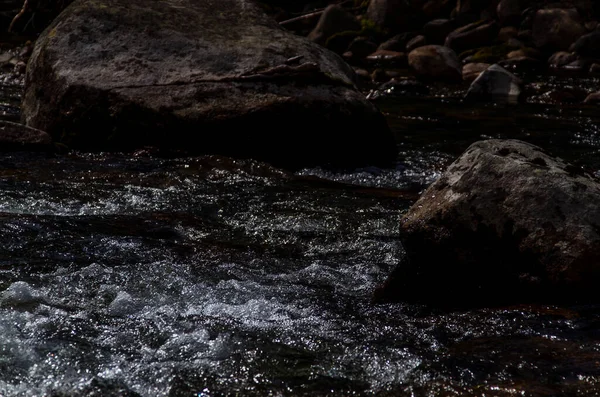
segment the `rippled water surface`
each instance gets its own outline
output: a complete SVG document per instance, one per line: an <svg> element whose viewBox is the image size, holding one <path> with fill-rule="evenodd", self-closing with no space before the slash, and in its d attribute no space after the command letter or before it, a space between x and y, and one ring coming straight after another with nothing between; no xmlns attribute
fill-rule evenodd
<svg viewBox="0 0 600 397"><path fill-rule="evenodd" d="M444 311L411 304L373 305L371 294L404 254L398 235L398 218L459 153L473 141L490 137L520 138L536 143L594 172L598 170L597 108L532 102L512 107L466 105L457 99L436 98L420 99L389 98L379 102L400 142L397 167L390 169L368 168L350 171L307 169L292 173L251 161L208 156L170 159L114 154L2 154L0 163L0 396L75 396L366 395L435 396L592 395L600 390L600 308L584 304L566 307L536 305Z"/></svg>

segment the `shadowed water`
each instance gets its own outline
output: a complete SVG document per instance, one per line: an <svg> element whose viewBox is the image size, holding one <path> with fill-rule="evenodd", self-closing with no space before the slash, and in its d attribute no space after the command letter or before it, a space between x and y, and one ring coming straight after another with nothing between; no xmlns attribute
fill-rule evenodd
<svg viewBox="0 0 600 397"><path fill-rule="evenodd" d="M257 162L208 156L191 158L165 159L114 154L3 154L0 162L0 396L99 396L344 395L437 396L590 395L600 391L600 308L585 304L567 307L536 305L445 311L409 304L374 305L370 295L404 255L398 233L399 217L450 162L473 141L488 137L520 138L538 144L594 172L599 170L596 108L531 102L517 107L467 106L458 100L441 98L418 99L387 98L379 102L400 142L398 164L394 169L368 168L343 172L309 168L292 174Z"/></svg>

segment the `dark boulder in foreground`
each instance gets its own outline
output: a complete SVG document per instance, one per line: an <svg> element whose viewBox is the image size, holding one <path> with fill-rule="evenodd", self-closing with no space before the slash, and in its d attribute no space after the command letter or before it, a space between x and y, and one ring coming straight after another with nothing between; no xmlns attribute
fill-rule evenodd
<svg viewBox="0 0 600 397"><path fill-rule="evenodd" d="M379 300L415 300L440 305L452 304L471 305L536 302L583 302L600 300L597 290L600 283L600 183L577 168L547 154L538 147L515 140L488 140L474 143L448 169L440 179L430 186L402 219L401 236L406 252L406 260L397 267L376 295Z"/></svg>
<svg viewBox="0 0 600 397"><path fill-rule="evenodd" d="M26 75L26 90L23 102L23 118L27 125L49 132L54 138L74 148L85 150L128 150L148 146L191 153L211 153L255 158L289 166L319 164L350 165L386 163L395 157L394 142L383 115L354 88L354 72L340 57L308 40L284 31L251 1L227 0L216 2L185 0L109 0L100 2L76 0L38 38Z"/></svg>
<svg viewBox="0 0 600 397"><path fill-rule="evenodd" d="M25 125L7 121L0 121L0 152L15 151L49 151L53 150L52 139L46 132L24 126Z"/></svg>

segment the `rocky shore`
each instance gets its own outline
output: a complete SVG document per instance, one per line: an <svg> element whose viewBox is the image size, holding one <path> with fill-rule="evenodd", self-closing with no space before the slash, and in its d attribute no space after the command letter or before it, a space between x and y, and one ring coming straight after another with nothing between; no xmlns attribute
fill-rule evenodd
<svg viewBox="0 0 600 397"><path fill-rule="evenodd" d="M521 75L566 73L576 75L594 75L600 73L600 32L597 28L600 17L600 8L596 2L583 0L568 1L504 0L428 0L399 1L395 0L374 0L369 2L359 1L316 2L305 6L302 14L299 4L285 7L276 1L266 1L266 6L279 20L282 26L307 37L344 57L354 68L365 84L378 85L385 84L384 88L415 80L423 82L442 81L467 86L492 65L496 64L509 72ZM571 91L550 94L555 102L598 102L597 87L576 88ZM324 7L315 12L316 7ZM503 88L506 93L511 89Z"/></svg>

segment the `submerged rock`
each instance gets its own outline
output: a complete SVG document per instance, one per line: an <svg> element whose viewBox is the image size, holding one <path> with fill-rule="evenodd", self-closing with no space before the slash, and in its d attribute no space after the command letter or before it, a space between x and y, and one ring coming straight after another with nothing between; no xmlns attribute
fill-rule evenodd
<svg viewBox="0 0 600 397"><path fill-rule="evenodd" d="M102 2L77 0L61 14L38 39L28 67L23 105L23 118L27 125L44 130L71 147L86 150L130 150L147 146L191 152L223 154L238 157L250 157L290 166L317 164L352 165L389 162L395 157L394 142L383 115L354 88L354 72L341 58L311 41L284 31L252 2L241 0L226 0L215 3L186 0L149 1L145 0L110 0Z"/></svg>
<svg viewBox="0 0 600 397"><path fill-rule="evenodd" d="M469 305L538 301L547 302L598 301L597 287L600 280L600 182L577 168L547 154L538 147L515 140L488 140L474 143L448 169L440 179L430 186L402 219L401 234L407 260L398 266L377 294L377 298L427 301L437 304L456 302Z"/></svg>

